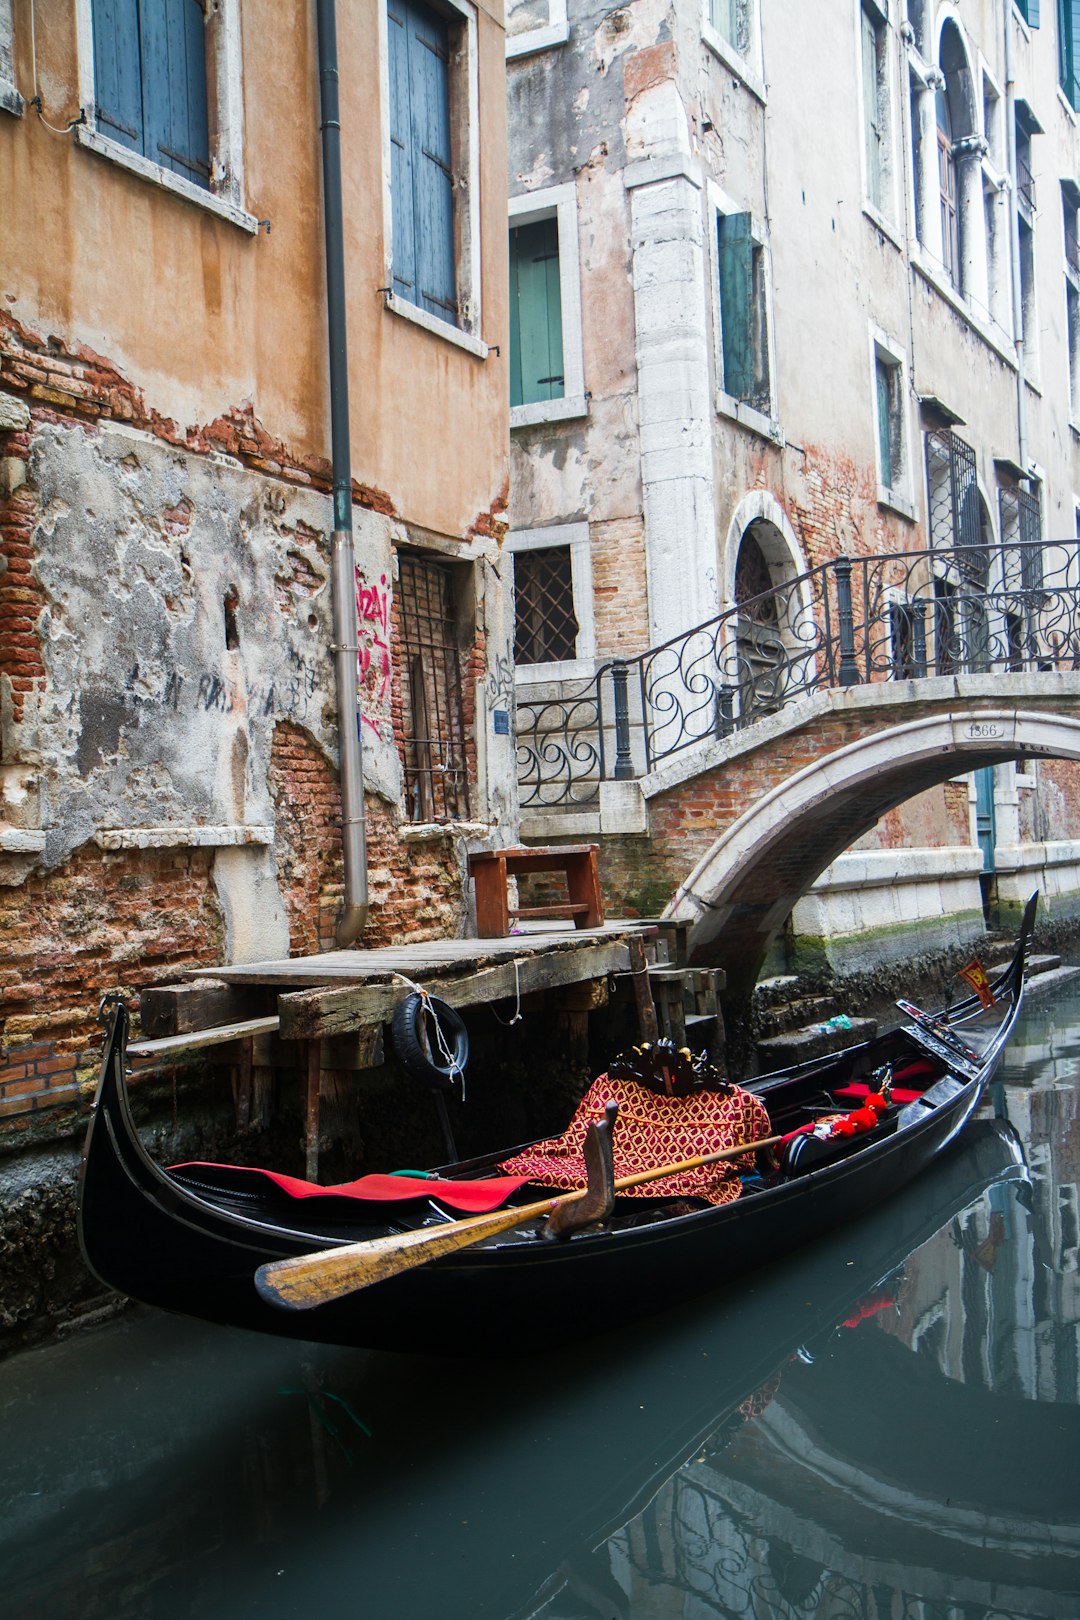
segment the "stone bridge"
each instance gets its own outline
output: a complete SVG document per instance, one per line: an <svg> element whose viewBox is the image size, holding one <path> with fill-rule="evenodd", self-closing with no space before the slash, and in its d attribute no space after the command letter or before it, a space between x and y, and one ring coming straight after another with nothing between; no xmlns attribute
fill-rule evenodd
<svg viewBox="0 0 1080 1620"><path fill-rule="evenodd" d="M1035 758L1080 759L1080 672L1058 671L952 675L818 691L732 736L700 743L636 782L611 784L611 789L641 791L648 807L651 894L672 896L664 915L690 923L691 960L725 968L732 991L749 990L793 907L828 866L895 806L952 777L1000 763ZM619 888L619 838L605 841L605 864L610 850L614 889Z"/></svg>

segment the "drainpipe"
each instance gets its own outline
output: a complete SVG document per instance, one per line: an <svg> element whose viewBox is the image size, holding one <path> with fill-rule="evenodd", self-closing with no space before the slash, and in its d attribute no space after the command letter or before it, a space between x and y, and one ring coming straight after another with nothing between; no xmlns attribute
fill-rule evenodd
<svg viewBox="0 0 1080 1620"><path fill-rule="evenodd" d="M1017 414L1018 460L1025 473L1028 465L1026 383L1020 245L1016 147L1015 74L1013 23L1010 4L1006 4L1004 11L1004 30L1007 161L1012 195L1010 217L1010 247L1014 338L1017 360Z"/></svg>
<svg viewBox="0 0 1080 1620"><path fill-rule="evenodd" d="M344 903L335 928L338 948L351 946L367 923L368 907L362 753L358 699L358 650L349 419L337 50L335 0L316 0L320 88L333 489L332 584L333 648L339 739L344 877Z"/></svg>

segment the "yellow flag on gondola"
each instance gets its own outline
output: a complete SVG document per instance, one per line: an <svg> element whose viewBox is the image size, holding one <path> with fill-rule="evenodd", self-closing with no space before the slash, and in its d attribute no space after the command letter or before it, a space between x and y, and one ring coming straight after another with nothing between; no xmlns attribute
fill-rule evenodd
<svg viewBox="0 0 1080 1620"><path fill-rule="evenodd" d="M995 1005L995 997L991 988L985 971L978 959L974 959L969 963L958 970L959 976L963 978L977 995L983 1008L989 1008Z"/></svg>

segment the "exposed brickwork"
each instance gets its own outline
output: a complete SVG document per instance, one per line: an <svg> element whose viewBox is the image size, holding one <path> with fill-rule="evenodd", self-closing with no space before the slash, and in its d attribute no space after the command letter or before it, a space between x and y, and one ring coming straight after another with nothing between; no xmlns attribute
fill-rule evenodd
<svg viewBox="0 0 1080 1620"><path fill-rule="evenodd" d="M13 723L21 721L26 695L43 683L45 674L37 632L38 619L46 604L46 596L35 574L32 533L37 514L37 503L34 491L25 482L5 498L0 485L0 678L6 678L11 694ZM0 458L16 465L29 459L29 432L9 431L0 433Z"/></svg>
<svg viewBox="0 0 1080 1620"><path fill-rule="evenodd" d="M288 722L276 727L270 778L278 816L276 846L279 880L287 911L293 955L334 948L334 930L343 892L339 789L336 770L306 731ZM387 804L370 793L365 800L370 921L358 944L367 949L409 939L432 939L460 933L463 912L461 880L452 842L444 837L404 845Z"/></svg>
<svg viewBox="0 0 1080 1620"><path fill-rule="evenodd" d="M89 426L106 419L126 422L162 440L195 453L223 453L260 472L291 483L329 491L332 480L331 463L324 457L298 453L265 431L256 418L251 402L243 402L205 425L183 427L148 404L142 391L128 381L113 363L83 344L68 344L55 335L46 336L18 322L9 312L0 311L0 388L23 398L36 421L79 421ZM354 479L352 500L359 505L387 515L395 515L394 503L386 493Z"/></svg>
<svg viewBox="0 0 1080 1620"><path fill-rule="evenodd" d="M4 943L0 972L0 1115L26 1108L29 1096L39 1108L75 1100L79 1083L92 1078L99 1050L95 1018L100 996L119 988L135 997L143 985L188 968L220 961L223 925L210 874L212 849L103 853L88 845L56 870L33 873L22 886L0 887L0 936Z"/></svg>

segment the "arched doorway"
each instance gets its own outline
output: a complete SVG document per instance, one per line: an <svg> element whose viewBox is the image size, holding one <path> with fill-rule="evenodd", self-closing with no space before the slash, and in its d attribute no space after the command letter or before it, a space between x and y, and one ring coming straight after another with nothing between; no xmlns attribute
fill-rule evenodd
<svg viewBox="0 0 1080 1620"><path fill-rule="evenodd" d="M782 700L786 656L783 636L784 603L776 588L788 559L787 547L777 528L766 520L756 520L747 526L739 544L734 577L734 598L738 612L736 634L739 709L741 715L772 713Z"/></svg>

